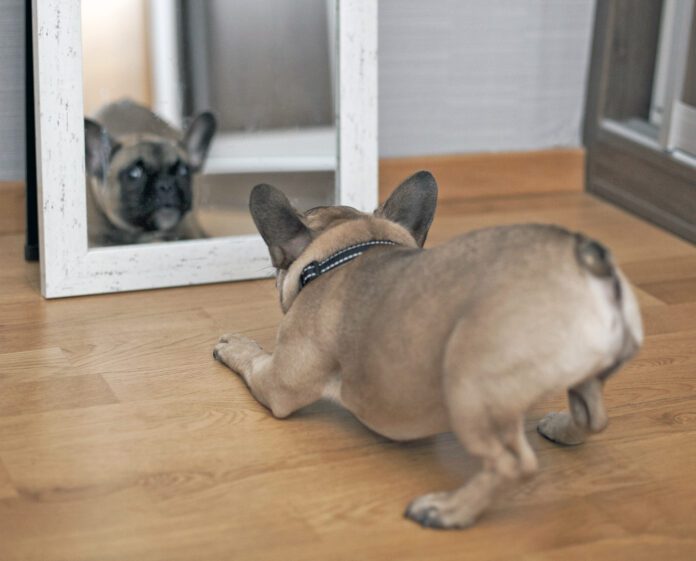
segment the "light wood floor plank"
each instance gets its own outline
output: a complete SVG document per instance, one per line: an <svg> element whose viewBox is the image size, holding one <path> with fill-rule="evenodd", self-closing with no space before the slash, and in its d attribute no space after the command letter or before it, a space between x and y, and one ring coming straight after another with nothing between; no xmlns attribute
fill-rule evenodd
<svg viewBox="0 0 696 561"><path fill-rule="evenodd" d="M115 403L116 399L113 393L103 378L99 375L87 374L64 376L47 379L31 380L23 382L10 382L0 381L0 416L12 416L29 412L48 411L56 409L66 409Z"/></svg>
<svg viewBox="0 0 696 561"><path fill-rule="evenodd" d="M3 465L0 461L0 501L4 499L15 498L17 497L17 492L15 488L10 479L9 475Z"/></svg>

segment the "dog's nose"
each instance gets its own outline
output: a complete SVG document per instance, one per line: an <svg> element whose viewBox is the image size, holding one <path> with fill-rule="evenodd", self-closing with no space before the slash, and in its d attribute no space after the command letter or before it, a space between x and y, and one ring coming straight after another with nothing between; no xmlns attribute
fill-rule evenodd
<svg viewBox="0 0 696 561"><path fill-rule="evenodd" d="M166 194L173 192L176 186L172 183L167 181L162 181L164 182L159 182L156 184L156 188L159 193Z"/></svg>
<svg viewBox="0 0 696 561"><path fill-rule="evenodd" d="M154 192L156 201L158 207L172 206L176 206L180 204L180 199L178 190L176 185L173 181L165 180L158 180L154 186Z"/></svg>

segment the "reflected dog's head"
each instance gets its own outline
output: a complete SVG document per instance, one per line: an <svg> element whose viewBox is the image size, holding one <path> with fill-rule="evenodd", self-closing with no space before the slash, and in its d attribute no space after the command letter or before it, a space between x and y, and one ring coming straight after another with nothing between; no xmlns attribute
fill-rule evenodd
<svg viewBox="0 0 696 561"><path fill-rule="evenodd" d="M114 134L109 124L85 118L85 145L88 186L95 204L114 228L132 233L143 232L167 232L175 229L193 206L193 175L202 169L216 126L215 118L209 111L198 114L183 133L173 129L144 107L134 106L137 111L149 113L150 119L141 119L132 132L115 126L119 133ZM143 130L142 121L154 123L153 131ZM133 105L124 106L126 111L134 109ZM110 120L114 118L113 111Z"/></svg>

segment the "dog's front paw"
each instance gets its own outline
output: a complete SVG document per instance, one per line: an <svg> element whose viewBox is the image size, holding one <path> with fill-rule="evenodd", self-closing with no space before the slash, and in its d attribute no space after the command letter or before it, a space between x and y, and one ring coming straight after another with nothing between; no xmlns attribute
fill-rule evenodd
<svg viewBox="0 0 696 561"><path fill-rule="evenodd" d="M552 412L544 416L539 422L537 426L537 431L545 438L557 444L572 446L580 444L584 442L585 434L583 430L577 427L571 416L568 412Z"/></svg>
<svg viewBox="0 0 696 561"><path fill-rule="evenodd" d="M469 527L476 521L476 513L467 512L466 506L453 504L452 493L442 492L428 494L417 498L409 504L404 514L404 516L427 528L446 529L455 529Z"/></svg>
<svg viewBox="0 0 696 561"><path fill-rule="evenodd" d="M249 359L251 357L263 352L260 346L253 340L243 335L237 334L225 334L219 338L218 343L214 346L213 353L213 358L234 369L237 362Z"/></svg>
<svg viewBox="0 0 696 561"><path fill-rule="evenodd" d="M213 358L218 361L224 363L223 356L223 352L226 347L229 340L230 335L227 334L220 337L213 350Z"/></svg>

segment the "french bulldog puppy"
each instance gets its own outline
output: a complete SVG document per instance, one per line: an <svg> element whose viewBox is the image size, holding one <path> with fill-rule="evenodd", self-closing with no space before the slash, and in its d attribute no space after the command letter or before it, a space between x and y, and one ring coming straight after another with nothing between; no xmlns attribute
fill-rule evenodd
<svg viewBox="0 0 696 561"><path fill-rule="evenodd" d="M241 376L256 399L280 419L323 397L341 404L375 432L400 442L452 430L470 453L482 459L481 470L459 489L420 496L409 505L404 515L427 527L459 528L471 525L483 512L502 483L535 473L538 462L523 430L524 413L546 393L568 389L569 411L549 414L537 426L542 436L561 444L576 444L608 424L601 391L608 377L637 352L643 338L639 309L631 288L603 245L584 236L552 225L515 225L475 230L431 249L422 249L436 209L437 186L431 174L421 171L405 181L372 215L347 207L321 207L299 214L280 191L268 185L255 186L250 198L250 210L277 269L277 285L284 314L272 355L244 335L224 334L214 348L213 356Z"/></svg>
<svg viewBox="0 0 696 561"><path fill-rule="evenodd" d="M147 108L129 100L122 100L101 108L94 120L85 118L85 143L87 184L88 230L90 245L115 245L196 238L204 236L190 212L194 201L193 178L202 168L216 128L216 120L210 112L199 113L183 133L175 129Z"/></svg>

